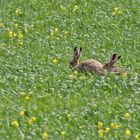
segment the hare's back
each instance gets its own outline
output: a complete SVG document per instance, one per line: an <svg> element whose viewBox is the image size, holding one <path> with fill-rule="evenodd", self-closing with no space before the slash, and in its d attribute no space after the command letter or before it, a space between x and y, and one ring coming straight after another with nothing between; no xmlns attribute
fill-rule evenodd
<svg viewBox="0 0 140 140"><path fill-rule="evenodd" d="M81 64L86 65L92 66L93 68L93 66L98 67L102 67L102 65L99 61L91 59L83 61L82 60Z"/></svg>
<svg viewBox="0 0 140 140"><path fill-rule="evenodd" d="M103 67L101 63L99 61L90 59L91 60L86 60L81 62L78 66L77 68L80 70L84 70L93 72L102 73L103 71Z"/></svg>

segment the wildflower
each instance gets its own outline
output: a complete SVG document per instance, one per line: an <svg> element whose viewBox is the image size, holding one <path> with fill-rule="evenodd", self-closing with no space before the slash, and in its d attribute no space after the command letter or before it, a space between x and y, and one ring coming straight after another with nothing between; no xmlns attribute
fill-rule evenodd
<svg viewBox="0 0 140 140"><path fill-rule="evenodd" d="M64 136L65 135L65 131L61 131L61 135Z"/></svg>
<svg viewBox="0 0 140 140"><path fill-rule="evenodd" d="M99 129L98 132L99 137L102 138L104 137L104 131L101 129Z"/></svg>
<svg viewBox="0 0 140 140"><path fill-rule="evenodd" d="M98 127L101 128L103 127L103 122L98 121L100 122L98 122Z"/></svg>
<svg viewBox="0 0 140 140"><path fill-rule="evenodd" d="M14 33L11 31L8 32L9 37L12 37Z"/></svg>
<svg viewBox="0 0 140 140"><path fill-rule="evenodd" d="M36 122L36 117L33 117L31 118L33 122Z"/></svg>
<svg viewBox="0 0 140 140"><path fill-rule="evenodd" d="M106 129L105 127L105 132L109 132L110 130L110 128L108 126Z"/></svg>
<svg viewBox="0 0 140 140"><path fill-rule="evenodd" d="M17 128L19 127L19 125L18 121L14 120L12 123L12 127L13 126Z"/></svg>
<svg viewBox="0 0 140 140"><path fill-rule="evenodd" d="M79 6L75 5L73 11L74 12L79 8L77 7Z"/></svg>
<svg viewBox="0 0 140 140"><path fill-rule="evenodd" d="M117 12L119 9L120 8L116 7L113 9Z"/></svg>
<svg viewBox="0 0 140 140"><path fill-rule="evenodd" d="M23 45L23 42L21 41L19 41L19 45Z"/></svg>
<svg viewBox="0 0 140 140"><path fill-rule="evenodd" d="M44 140L48 140L48 133L46 132L45 131L42 135L42 139Z"/></svg>
<svg viewBox="0 0 140 140"><path fill-rule="evenodd" d="M57 32L58 32L58 28L55 28L54 31Z"/></svg>
<svg viewBox="0 0 140 140"><path fill-rule="evenodd" d="M57 64L58 60L57 59L53 59L53 62L52 60L53 64Z"/></svg>
<svg viewBox="0 0 140 140"><path fill-rule="evenodd" d="M120 127L120 125L119 124L115 124L114 128L117 129L121 128Z"/></svg>
<svg viewBox="0 0 140 140"><path fill-rule="evenodd" d="M23 34L21 33L19 33L18 36L19 39L22 39L23 38Z"/></svg>
<svg viewBox="0 0 140 140"><path fill-rule="evenodd" d="M25 112L24 111L20 111L20 115L21 117L25 115Z"/></svg>
<svg viewBox="0 0 140 140"><path fill-rule="evenodd" d="M25 100L29 100L30 98L31 97L27 96L26 95Z"/></svg>
<svg viewBox="0 0 140 140"><path fill-rule="evenodd" d="M18 27L18 24L14 24L15 27Z"/></svg>
<svg viewBox="0 0 140 140"><path fill-rule="evenodd" d="M71 114L69 114L66 116L70 119L71 118Z"/></svg>
<svg viewBox="0 0 140 140"><path fill-rule="evenodd" d="M115 124L112 122L110 125L110 127L115 128Z"/></svg>
<svg viewBox="0 0 140 140"><path fill-rule="evenodd" d="M29 119L28 123L31 124L35 123L36 121L36 117L33 117Z"/></svg>
<svg viewBox="0 0 140 140"><path fill-rule="evenodd" d="M0 24L0 28L3 27L3 23L1 21Z"/></svg>
<svg viewBox="0 0 140 140"><path fill-rule="evenodd" d="M128 113L124 113L126 114L124 115L126 119L129 119L130 118L130 114L127 112Z"/></svg>
<svg viewBox="0 0 140 140"><path fill-rule="evenodd" d="M67 35L68 33L68 31L65 31L64 34Z"/></svg>
<svg viewBox="0 0 140 140"><path fill-rule="evenodd" d="M125 130L125 135L129 137L131 134L130 130L128 129Z"/></svg>
<svg viewBox="0 0 140 140"><path fill-rule="evenodd" d="M82 129L84 127L80 125L79 128Z"/></svg>
<svg viewBox="0 0 140 140"><path fill-rule="evenodd" d="M137 139L135 140L140 140L140 133L139 133L137 134L136 134L135 138Z"/></svg>

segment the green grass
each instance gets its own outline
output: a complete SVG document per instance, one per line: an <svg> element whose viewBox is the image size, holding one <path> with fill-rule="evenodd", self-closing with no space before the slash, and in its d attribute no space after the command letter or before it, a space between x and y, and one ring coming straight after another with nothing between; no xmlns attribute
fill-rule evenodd
<svg viewBox="0 0 140 140"><path fill-rule="evenodd" d="M0 3L0 140L36 139L40 140L45 131L48 135L48 139L53 140L94 140L102 139L109 140L124 140L126 139L133 140L140 133L140 56L139 58L140 50L140 4L139 0L124 1L106 0L87 0L83 1L77 0L50 0L1 0ZM83 47L83 53L81 60L91 58L96 59L102 62L106 62L114 52L122 56L121 60L116 64L128 72L128 76L120 76L113 74L108 74L101 77L95 74L84 74L80 73L76 74L67 66L72 57L72 52L74 47ZM11 122L17 121L20 126L17 127ZM20 111L25 111L25 116L20 116ZM129 114L128 118L124 117L127 112ZM36 117L36 120L32 121L31 117ZM110 128L109 132L106 132L105 128ZM131 134L125 133L127 128ZM113 122L115 126L109 126ZM71 79L69 75L75 76ZM120 8L115 12L116 7ZM53 63L56 58L57 62ZM118 129L117 125L121 126Z"/></svg>

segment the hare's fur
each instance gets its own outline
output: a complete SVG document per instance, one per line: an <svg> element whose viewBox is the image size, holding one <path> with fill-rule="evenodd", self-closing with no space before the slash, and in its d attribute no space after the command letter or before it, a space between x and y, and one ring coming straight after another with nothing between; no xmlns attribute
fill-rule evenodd
<svg viewBox="0 0 140 140"><path fill-rule="evenodd" d="M80 63L78 63L79 61L80 55L82 51L82 48L79 49L75 48L74 49L73 56L73 60L69 63L71 67L75 68L80 71L85 71L94 72L100 75L103 75L107 69L108 72L112 72L117 73L121 72L121 69L113 65L117 62L115 61L119 60L121 57L122 56L117 56L117 54L113 54L110 61L104 64L103 64L96 60L91 59L85 60Z"/></svg>

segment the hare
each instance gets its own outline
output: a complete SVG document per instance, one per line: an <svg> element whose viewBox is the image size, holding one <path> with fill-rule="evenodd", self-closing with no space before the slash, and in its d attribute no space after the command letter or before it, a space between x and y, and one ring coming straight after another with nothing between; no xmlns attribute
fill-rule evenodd
<svg viewBox="0 0 140 140"><path fill-rule="evenodd" d="M69 62L70 67L72 67L78 70L79 71L85 71L94 72L100 75L104 75L106 71L109 72L120 73L121 71L121 69L113 65L117 62L117 59L118 61L121 57L122 56L117 56L117 54L113 54L110 61L104 64L103 64L96 60L91 59L85 60L80 63L79 64L79 60L82 50L82 48L78 49L77 48L76 46L74 49L73 56L73 60Z"/></svg>
<svg viewBox="0 0 140 140"><path fill-rule="evenodd" d="M103 75L104 74L104 70L103 66L99 61L91 59L85 60L80 63L79 64L79 60L82 50L82 48L78 49L77 48L76 46L74 49L73 55L73 59L69 64L70 66L75 68L79 71L87 71L94 72L100 75Z"/></svg>

